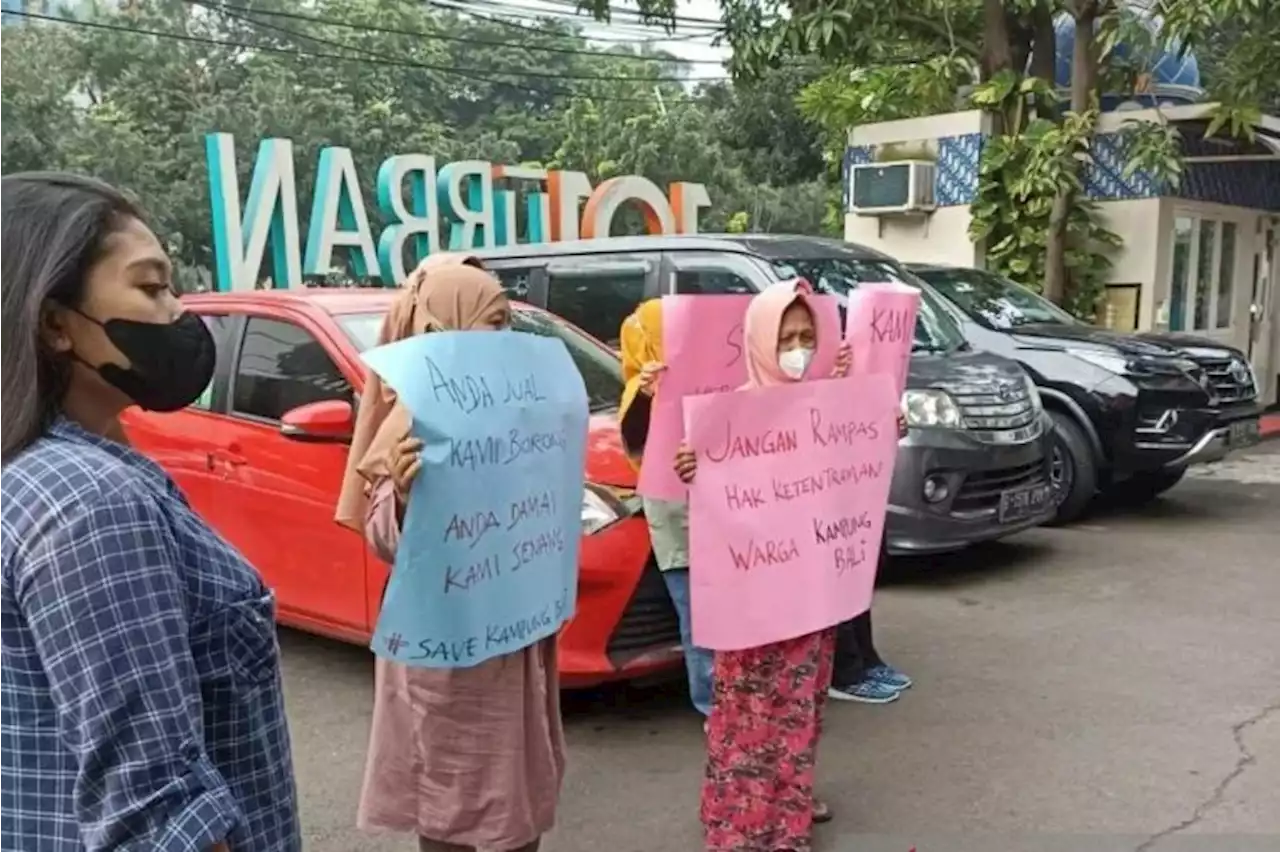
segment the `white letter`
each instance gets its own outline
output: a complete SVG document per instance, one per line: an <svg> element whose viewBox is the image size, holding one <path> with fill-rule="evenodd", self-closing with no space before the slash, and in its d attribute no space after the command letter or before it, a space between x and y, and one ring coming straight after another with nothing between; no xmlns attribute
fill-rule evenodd
<svg viewBox="0 0 1280 852"><path fill-rule="evenodd" d="M272 247L272 280L275 287L301 288L303 284L299 256L298 218L291 141L287 139L266 139L261 141L255 162L246 211L242 219L233 137L229 134L216 133L206 135L206 160L208 170L218 291L254 290L268 238Z"/></svg>
<svg viewBox="0 0 1280 852"><path fill-rule="evenodd" d="M584 239L603 238L610 236L611 223L618 209L628 201L636 201L641 205L644 216L646 234L674 234L675 223L670 204L657 186L646 178L635 176L624 176L609 179L596 188L587 203L583 214L582 235Z"/></svg>
<svg viewBox="0 0 1280 852"><path fill-rule="evenodd" d="M430 193L437 181L435 161L432 156L412 154L395 156L384 161L378 170L377 191L379 209L390 224L383 230L379 240L379 255L382 280L388 286L396 286L407 277L404 251L406 239L413 236L410 269L428 255L439 251L438 219L435 206L430 199ZM408 179L410 203L406 205L402 187Z"/></svg>
<svg viewBox="0 0 1280 852"><path fill-rule="evenodd" d="M708 192L702 183L675 182L669 185L669 194L670 204L675 218L676 232L682 234L696 234L698 230L698 217L700 209L710 207L711 203Z"/></svg>
<svg viewBox="0 0 1280 852"><path fill-rule="evenodd" d="M452 218L448 248L452 251L495 246L492 169L489 163L482 161L458 161L445 166L438 172L437 189L440 209ZM462 197L464 183L467 190L467 198Z"/></svg>
<svg viewBox="0 0 1280 852"><path fill-rule="evenodd" d="M378 257L375 249L352 155L349 149L340 147L324 147L320 153L303 272L313 276L323 276L331 270L334 247L343 246L352 248L351 265L356 279L366 278L378 265Z"/></svg>
<svg viewBox="0 0 1280 852"><path fill-rule="evenodd" d="M550 228L550 241L568 241L580 239L579 214L578 204L581 200L588 198L593 194L590 181L584 173L572 171L550 171L547 176L547 185L551 211Z"/></svg>

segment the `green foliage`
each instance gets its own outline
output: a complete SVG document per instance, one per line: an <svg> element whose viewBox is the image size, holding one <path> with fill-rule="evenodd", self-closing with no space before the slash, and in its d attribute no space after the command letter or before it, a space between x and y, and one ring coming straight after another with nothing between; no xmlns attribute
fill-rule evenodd
<svg viewBox="0 0 1280 852"><path fill-rule="evenodd" d="M620 173L643 174L662 186L676 179L706 183L713 203L702 229L722 229L734 213L746 211L752 228L820 232L832 192L818 132L798 113L793 92L809 78L791 71L763 76L751 86L709 85L691 94L677 81L684 69L676 58L644 50L595 48L565 23L546 21L517 30L497 22L444 12L414 0L316 0L303 6L283 0L241 0L232 8L176 0L138 0L122 12L105 4L77 6L80 19L109 26L181 34L198 40L182 41L131 32L42 23L4 29L1 131L5 171L64 169L90 173L133 191L149 208L157 231L185 270L212 266L204 133L217 130L235 134L242 192L247 192L257 141L269 137L291 138L304 233L319 151L326 145L349 146L373 211L376 168L392 154L422 152L441 160L484 159L506 163L534 163L583 171L597 181Z"/></svg>
<svg viewBox="0 0 1280 852"><path fill-rule="evenodd" d="M1092 319L1105 290L1106 276L1111 266L1110 253L1120 245L1120 238L1101 223L1096 205L1078 196L1082 189L1078 165L1089 160L1088 151L1098 112L1065 113L1059 122L1024 110L1020 105L1027 102L1027 95L1034 94L1050 112L1055 105L1053 94L1027 79L1013 86L1004 78L996 78L976 90L973 99L1006 116L1005 131L988 139L981 159L977 197L971 208L970 239L985 244L986 267L1039 292L1048 275L1048 244L1055 199L1066 185L1077 198L1069 207L1065 227L1064 261L1067 275L1063 306L1081 318Z"/></svg>

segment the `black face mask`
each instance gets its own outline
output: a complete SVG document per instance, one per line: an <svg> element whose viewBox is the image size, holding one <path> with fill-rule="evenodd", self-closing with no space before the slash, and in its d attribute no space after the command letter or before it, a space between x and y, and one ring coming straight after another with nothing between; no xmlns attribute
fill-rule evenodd
<svg viewBox="0 0 1280 852"><path fill-rule="evenodd" d="M81 314L102 327L108 339L132 363L129 369L108 362L96 368L102 377L125 394L143 409L160 412L180 410L196 401L212 379L216 364L216 346L211 334L198 315L186 311L173 323L150 323L117 318L102 321Z"/></svg>

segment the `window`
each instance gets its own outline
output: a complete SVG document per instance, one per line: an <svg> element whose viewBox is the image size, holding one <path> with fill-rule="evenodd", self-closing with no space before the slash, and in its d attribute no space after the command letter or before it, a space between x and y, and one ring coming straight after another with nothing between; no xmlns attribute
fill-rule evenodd
<svg viewBox="0 0 1280 852"><path fill-rule="evenodd" d="M531 279L534 269L527 268L509 268L492 271L500 280L509 298L517 300L527 300L530 288Z"/></svg>
<svg viewBox="0 0 1280 852"><path fill-rule="evenodd" d="M818 292L846 296L860 284L889 282L904 283L920 289L922 295L914 332L913 351L949 352L965 346L963 333L940 297L915 276L893 263L876 259L847 257L780 259L773 261L774 272L783 280L800 276L809 281Z"/></svg>
<svg viewBox="0 0 1280 852"><path fill-rule="evenodd" d="M744 277L727 270L705 269L680 269L676 275L676 293L681 294L697 295L708 294L741 294L752 295L760 290Z"/></svg>
<svg viewBox="0 0 1280 852"><path fill-rule="evenodd" d="M1006 330L1029 324L1075 325L1077 321L1068 313L1042 296L1013 282L987 271L963 268L920 269L917 274L976 322L993 329Z"/></svg>
<svg viewBox="0 0 1280 852"><path fill-rule="evenodd" d="M518 331L556 338L562 340L583 379L589 402L590 409L593 413L618 408L624 387L621 370L621 363L615 355L551 315L543 312L518 311L513 314L512 328Z"/></svg>
<svg viewBox="0 0 1280 852"><path fill-rule="evenodd" d="M622 263L612 267L594 264L577 270L569 266L549 269L547 309L615 348L619 345L621 324L645 298L648 269L645 263Z"/></svg>
<svg viewBox="0 0 1280 852"><path fill-rule="evenodd" d="M1199 224L1199 235L1194 296L1193 328L1199 330L1208 329L1209 323L1210 293L1213 285L1214 251L1216 242L1217 222L1202 220Z"/></svg>
<svg viewBox="0 0 1280 852"><path fill-rule="evenodd" d="M1168 326L1171 331L1225 329L1230 328L1233 320L1234 280L1236 273L1236 254L1239 249L1238 224L1234 222L1181 215L1176 217L1168 310Z"/></svg>
<svg viewBox="0 0 1280 852"><path fill-rule="evenodd" d="M584 381L592 413L618 407L623 388L620 360L612 353L554 316L544 312L518 308L513 312L512 325L513 330L558 338L564 342ZM384 318L384 313L343 314L337 317L339 324L360 352L376 346L378 333Z"/></svg>
<svg viewBox="0 0 1280 852"><path fill-rule="evenodd" d="M321 343L305 330L290 323L251 316L247 324L233 387L233 412L276 421L293 408L320 401L333 400L354 401L353 388L337 368Z"/></svg>
<svg viewBox="0 0 1280 852"><path fill-rule="evenodd" d="M1215 324L1216 328L1227 328L1231 326L1232 319L1233 287L1235 271L1236 235L1236 223L1224 222L1222 225Z"/></svg>
<svg viewBox="0 0 1280 852"><path fill-rule="evenodd" d="M1179 217L1175 218L1175 233L1169 306L1169 329L1173 331L1185 331L1185 307L1190 266L1191 249L1193 240L1193 220L1188 217Z"/></svg>
<svg viewBox="0 0 1280 852"><path fill-rule="evenodd" d="M204 314L199 316L210 332L214 340L216 348L220 355L226 344L227 336L231 326L231 318L226 315ZM207 411L212 409L214 386L217 380L217 370L208 384L191 407Z"/></svg>

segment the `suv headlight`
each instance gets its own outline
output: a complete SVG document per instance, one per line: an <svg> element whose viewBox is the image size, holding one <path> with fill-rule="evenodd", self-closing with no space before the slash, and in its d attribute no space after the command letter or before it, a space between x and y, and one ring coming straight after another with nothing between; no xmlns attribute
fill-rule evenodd
<svg viewBox="0 0 1280 852"><path fill-rule="evenodd" d="M1034 411L1039 412L1043 410L1043 406L1042 399L1037 386L1029 375L1024 372L1024 383L1026 390Z"/></svg>
<svg viewBox="0 0 1280 852"><path fill-rule="evenodd" d="M591 535L621 519L625 513L620 503L609 493L590 484L584 486L581 510L582 531L584 535Z"/></svg>
<svg viewBox="0 0 1280 852"><path fill-rule="evenodd" d="M909 426L919 427L963 428L963 418L959 407L947 392L937 389L908 389L903 394L901 401L901 409Z"/></svg>
<svg viewBox="0 0 1280 852"><path fill-rule="evenodd" d="M1088 349L1068 349L1069 354L1109 372L1119 375L1126 375L1133 372L1128 358L1117 353Z"/></svg>

